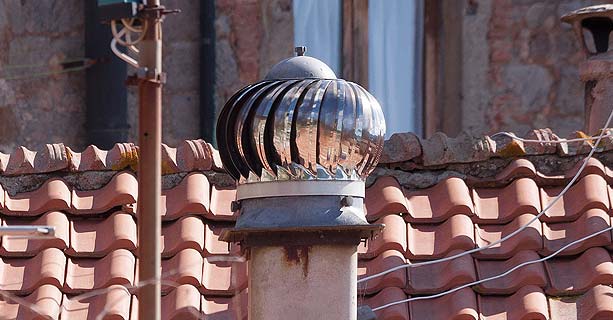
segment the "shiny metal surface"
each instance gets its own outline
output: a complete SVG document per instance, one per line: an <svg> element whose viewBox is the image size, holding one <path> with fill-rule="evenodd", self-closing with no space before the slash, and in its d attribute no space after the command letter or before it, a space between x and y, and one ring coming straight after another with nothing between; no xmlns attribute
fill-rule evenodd
<svg viewBox="0 0 613 320"><path fill-rule="evenodd" d="M217 137L221 159L228 172L242 184L248 183L293 180L363 180L374 169L382 153L385 130L385 121L380 105L373 96L357 84L340 79L308 78L265 80L246 87L237 92L225 105L218 120Z"/></svg>

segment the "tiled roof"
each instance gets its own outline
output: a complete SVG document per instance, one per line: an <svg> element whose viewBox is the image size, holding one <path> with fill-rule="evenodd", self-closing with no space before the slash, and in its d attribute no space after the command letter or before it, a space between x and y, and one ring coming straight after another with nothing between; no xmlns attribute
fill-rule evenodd
<svg viewBox="0 0 613 320"><path fill-rule="evenodd" d="M366 195L367 218L370 222L383 223L386 227L378 238L359 248L359 276L371 275L403 264L428 261L449 256L494 242L528 223L557 196L577 171L583 156L561 154L554 144L548 151L544 148L529 154L527 144L520 147L523 152L512 157L498 154L494 142L488 157L477 157L480 161L451 161L451 153L465 154L475 150L474 144L447 148L447 161L426 159L425 154L433 150L421 149L422 155L390 161L392 154L372 175ZM417 300L392 306L376 312L380 319L606 319L613 318L613 266L611 250L613 245L611 232L605 232L569 248L547 261L528 265L502 278L487 282L434 299ZM494 247L445 262L419 267L401 269L361 284L359 303L377 307L391 302L439 293L467 283L497 275L519 264L546 256L572 241L611 226L613 186L611 142L607 140L598 147L596 156L589 160L578 181L546 213L516 236ZM410 139L403 135L404 150L415 149L419 139ZM420 148L434 148L431 143L421 141Z"/></svg>
<svg viewBox="0 0 613 320"><path fill-rule="evenodd" d="M38 315L20 302L35 303L38 311L55 319L92 319L102 313L114 319L136 319L138 301L135 285L140 282L137 276L137 218L135 214L138 187L136 178L130 167L135 165L138 158L134 144L117 144L110 152L90 147L80 154L60 145L50 145L47 149L34 153L22 147L9 156L0 154L1 177L5 187L0 184L0 219L3 225L51 225L57 228L53 239L31 239L4 237L0 244L0 289L18 297L20 301L4 298L0 303L0 318L33 319ZM229 209L235 193L235 188L210 180L221 164L215 164L215 150L201 140L184 142L178 149L165 147L165 187L160 201L163 215L162 242L162 307L163 319L246 319L246 290L247 282L246 263L238 259L237 249L219 240L221 230L234 224L236 218ZM11 179L26 177L44 172L43 182L28 191L20 192L28 188ZM107 172L113 177L101 183L91 183L92 176L81 177L82 181L71 176L85 171L94 174ZM32 180L22 179L21 183L26 184Z"/></svg>
<svg viewBox="0 0 613 320"><path fill-rule="evenodd" d="M135 319L138 303L135 289L137 264L136 203L138 196L134 168L138 160L138 150L133 144L119 144L107 152L91 147L78 154L59 144L34 153L22 147L11 154L0 154L0 218L5 225L56 225L55 239L35 239L3 238L0 247L2 289L17 296L20 301L0 300L0 314L12 318L34 318L37 314L23 306L23 302L35 303L38 312L63 319L83 319L104 312L119 319ZM367 220L387 225L380 235L359 248L359 273L361 277L407 263L422 262L449 256L496 241L530 221L559 194L579 168L579 160L591 149L590 141L535 146L514 141L505 136L448 138L441 134L424 141L410 134L396 134L387 142L382 164L369 176L366 198ZM187 319L205 315L207 319L246 319L247 283L246 263L237 258L238 249L218 239L222 229L233 226L236 218L229 206L235 195L232 181L223 171L215 150L202 140L186 141L176 149L164 146L162 211L163 319ZM613 316L613 266L611 233L603 233L567 250L547 262L531 264L503 278L473 286L442 297L395 305L377 312L379 319L604 319ZM393 301L439 293L466 283L496 275L520 263L541 258L573 240L610 226L613 173L613 142L606 137L576 183L544 216L520 233L498 246L442 263L396 271L360 285L359 303L376 307ZM546 140L557 139L549 130L536 130L529 137Z"/></svg>

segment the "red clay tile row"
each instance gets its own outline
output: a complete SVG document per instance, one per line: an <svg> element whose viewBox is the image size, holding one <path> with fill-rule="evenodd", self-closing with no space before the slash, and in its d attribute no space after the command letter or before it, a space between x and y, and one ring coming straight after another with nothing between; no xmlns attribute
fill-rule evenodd
<svg viewBox="0 0 613 320"><path fill-rule="evenodd" d="M439 298L413 301L386 308L375 312L382 319L415 319L446 320L450 319L465 320L543 320L548 319L565 320L588 319L592 320L603 319L611 319L613 315L613 287L606 285L597 285L590 288L583 295L566 297L550 296L546 295L540 287L532 285L525 285L511 295L484 295L467 288ZM409 297L399 288L387 288L375 295L367 298L362 302L374 308L391 302L403 300Z"/></svg>
<svg viewBox="0 0 613 320"><path fill-rule="evenodd" d="M400 186L396 179L390 176L379 177L366 191L366 203L367 219L372 222L388 214L403 214L409 223L440 223L455 215L461 214L469 216L477 224L500 224L509 222L523 214L537 214L543 209L549 206L561 191L563 187L549 187L539 188L534 179L526 178L518 178L503 188L478 188L470 189L463 180L453 177L445 180L432 187L419 190L408 190ZM569 222L578 219L581 214L590 209L597 208L609 210L613 191L601 174L588 173L578 180L554 205L552 205L539 220L546 222Z"/></svg>
<svg viewBox="0 0 613 320"><path fill-rule="evenodd" d="M1 242L0 251L0 257L33 257L43 250L49 248L55 248L65 251L66 255L73 257L103 257L115 250L122 249L135 252L137 244L137 225L133 216L123 211L117 211L104 218L91 218L85 219L74 217L69 218L66 214L56 211L51 211L34 220L27 220L22 218L8 217L3 221L3 225L50 225L56 228L55 237L47 239L29 239L5 236ZM218 239L225 226L208 223L199 216L187 215L175 221L164 222L162 230L162 257L167 258L173 256L178 252L184 249L191 248L196 250L204 256L215 255L226 255L230 253L228 243Z"/></svg>
<svg viewBox="0 0 613 320"><path fill-rule="evenodd" d="M50 248L44 250L33 258L3 258L0 264L0 290L5 290L18 295L29 295L40 287L47 284L58 287L64 294L78 294L115 285L131 286L140 280L135 276L138 262L136 258L131 252L121 249L113 251L103 258L68 258L59 249ZM245 289L247 284L246 263L230 262L218 256L211 256L203 258L199 252L193 249L184 249L171 258L162 260L163 292L170 292L176 285L185 284L190 284L199 289L203 294L223 296L231 296Z"/></svg>
<svg viewBox="0 0 613 320"><path fill-rule="evenodd" d="M515 231L535 218L534 214L523 214L505 225L474 224L468 216L460 214L451 217L441 224L419 224L407 223L400 215L386 215L376 223L385 224L386 228L376 237L365 245L357 247L361 259L371 259L376 257L386 250L395 250L404 254L408 259L419 260L430 260L444 257L454 250L466 251L478 247L483 247L497 241ZM534 221L525 229L509 239L490 248L474 253L475 257L483 259L508 259L521 250L533 250L542 255L549 255L568 243L572 241L607 228L611 225L611 216L601 209L589 209L575 221L571 222L551 223ZM558 255L563 256L575 255L591 247L608 246L613 247L612 232L606 232L593 237L581 243L566 249Z"/></svg>
<svg viewBox="0 0 613 320"><path fill-rule="evenodd" d="M40 151L31 151L24 147L19 147L11 154L0 153L0 174L9 175L18 175L59 171L83 171L120 170L131 167L135 169L138 162L138 147L132 143L118 143L109 150L102 150L92 145L88 146L83 152L79 153L74 151L60 143L61 144L48 144ZM222 168L218 153L211 145L202 140L185 140L176 148L172 148L162 143L162 170L164 174L183 172L218 169Z"/></svg>
<svg viewBox="0 0 613 320"><path fill-rule="evenodd" d="M22 298L26 303L34 305L36 312L23 305L7 299L0 301L0 314L3 319L39 319L46 317L53 319L95 319L99 316L105 319L138 319L138 301L136 295L132 295L128 289L121 285L112 285L100 295L93 296L85 295L65 295L54 285L43 285L27 296ZM204 296L194 287L190 285L181 285L161 298L162 319L218 319L231 320L246 319L247 301L246 294L241 294L234 297L216 297Z"/></svg>
<svg viewBox="0 0 613 320"><path fill-rule="evenodd" d="M62 179L51 179L47 181L37 190L11 196L6 192L2 192L0 208L0 212L12 216L36 216L49 211L64 211L79 215L89 215L103 213L115 207L136 204L138 187L136 177L128 171L118 172L102 189L87 191L72 190ZM212 220L233 221L237 218L230 208L230 203L235 197L235 189L221 189L215 186L211 186L206 176L201 173L189 173L175 188L164 190L161 199L163 220L173 220L188 213L198 213Z"/></svg>

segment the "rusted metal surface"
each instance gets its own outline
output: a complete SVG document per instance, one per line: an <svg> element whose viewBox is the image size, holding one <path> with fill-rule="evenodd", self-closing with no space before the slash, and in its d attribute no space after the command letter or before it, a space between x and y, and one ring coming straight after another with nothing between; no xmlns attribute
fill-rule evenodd
<svg viewBox="0 0 613 320"><path fill-rule="evenodd" d="M311 246L304 245L298 246L293 245L291 246L284 246L285 256L287 262L291 264L302 265L303 276L306 277L308 276L309 264L309 253Z"/></svg>

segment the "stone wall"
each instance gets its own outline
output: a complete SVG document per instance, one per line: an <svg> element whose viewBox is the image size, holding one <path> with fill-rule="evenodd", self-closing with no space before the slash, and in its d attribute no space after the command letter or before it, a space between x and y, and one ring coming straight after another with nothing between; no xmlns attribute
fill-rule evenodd
<svg viewBox="0 0 613 320"><path fill-rule="evenodd" d="M503 130L514 131L521 135L532 128L550 127L563 136L583 127L583 86L578 77L577 66L583 58L569 27L559 21L560 15L577 8L607 1L597 0L463 0L465 4L462 37L462 109L461 128L472 134L481 135ZM19 145L38 150L43 144L61 142L77 151L85 148L85 78L83 70L49 76L41 75L59 61L84 56L83 0L0 0L0 151L7 153ZM215 0L216 61L215 106L219 110L231 94L244 85L259 80L274 63L292 54L293 38L292 0ZM164 142L175 147L182 139L191 139L200 137L200 80L199 69L200 51L199 0L163 0L166 7L183 9L181 14L168 17L164 24L164 67L169 80L164 89ZM135 88L129 88L129 106L130 140L136 141L137 101ZM25 68L7 68L7 66L36 65Z"/></svg>
<svg viewBox="0 0 613 320"><path fill-rule="evenodd" d="M583 86L578 75L578 65L584 59L570 27L558 20L563 14L579 8L609 1L577 0L543 1L524 0L469 0L467 4L463 26L463 77L462 128L473 134L486 134L503 130L513 131L521 135L534 128L549 127L561 136L565 136L576 130L582 130L584 121Z"/></svg>
<svg viewBox="0 0 613 320"><path fill-rule="evenodd" d="M84 13L83 0L0 0L0 152L10 153L19 145L35 150L47 143L62 143L78 151L86 146L85 109L85 74L83 70L49 76L42 73L59 70L57 63L74 58L82 58L84 54ZM260 78L275 62L292 54L293 36L291 0L216 0L216 64L215 105L219 110L228 97L237 89ZM200 102L200 1L186 0L164 0L163 4L169 8L180 8L181 14L167 17L163 27L164 35L163 62L168 81L163 92L163 141L172 146L177 146L181 140L200 138L199 106ZM137 89L130 86L128 96L129 140L137 141ZM21 65L37 65L26 67L13 68Z"/></svg>

